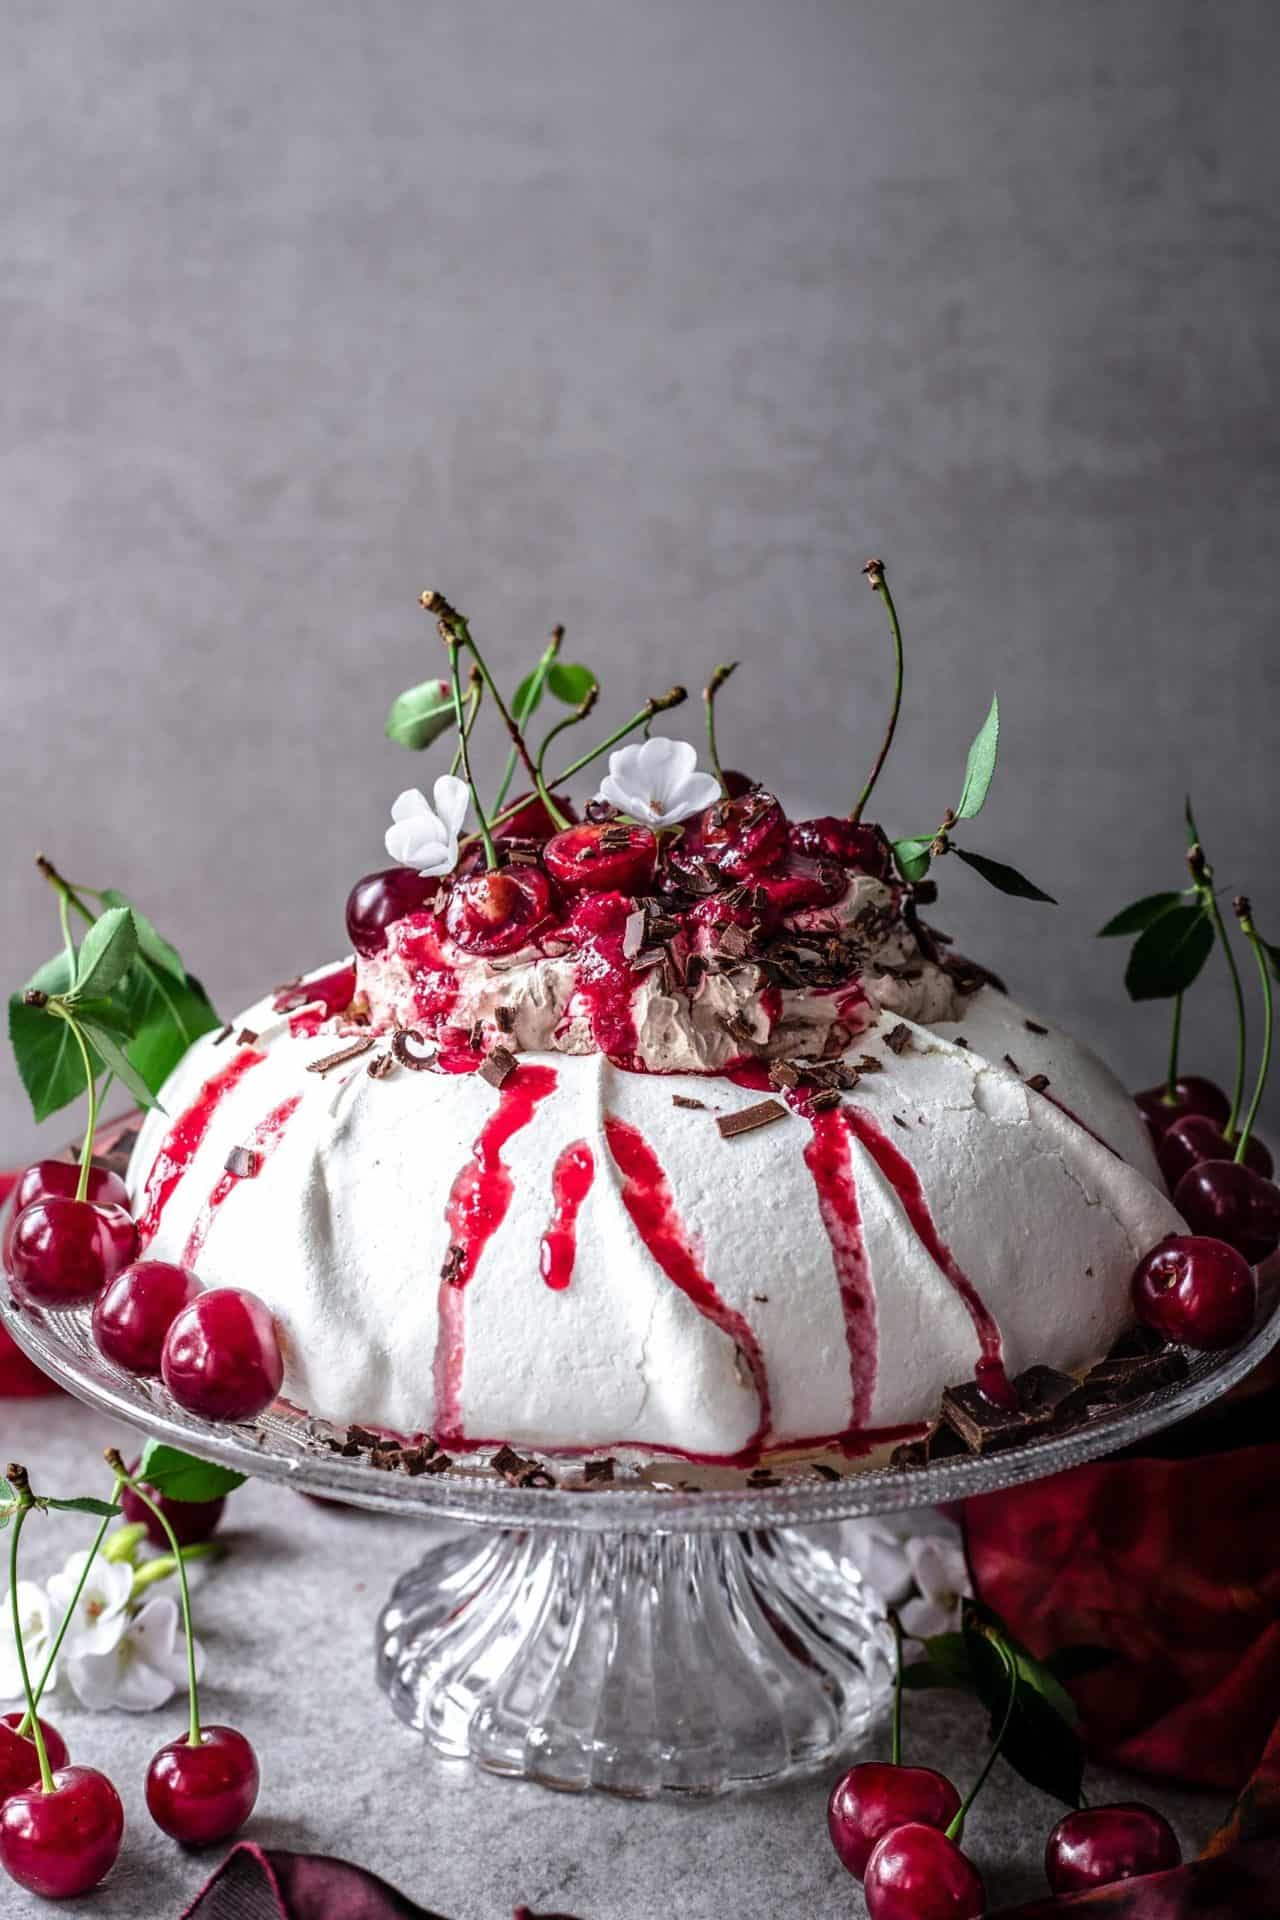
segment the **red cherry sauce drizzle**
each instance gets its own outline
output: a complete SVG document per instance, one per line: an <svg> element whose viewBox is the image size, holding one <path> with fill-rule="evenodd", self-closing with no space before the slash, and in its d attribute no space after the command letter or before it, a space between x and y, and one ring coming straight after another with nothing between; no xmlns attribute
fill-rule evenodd
<svg viewBox="0 0 1280 1920"><path fill-rule="evenodd" d="M301 1102L302 1095L294 1094L279 1103L253 1130L248 1146L257 1159L252 1173L240 1173L224 1170L212 1189L188 1236L181 1263L190 1269L197 1264L215 1216L229 1195L244 1179L255 1177L282 1139L287 1123Z"/></svg>
<svg viewBox="0 0 1280 1920"><path fill-rule="evenodd" d="M451 1246L439 1287L437 1342L434 1361L436 1436L443 1444L462 1445L461 1392L464 1351L464 1290L473 1277L484 1250L506 1216L513 1190L511 1174L500 1156L511 1138L532 1120L539 1104L556 1088L557 1074L550 1068L522 1062L501 1086L496 1107L476 1138L471 1158L455 1179L445 1208Z"/></svg>
<svg viewBox="0 0 1280 1920"><path fill-rule="evenodd" d="M606 1142L623 1182L620 1198L648 1251L665 1275L689 1298L700 1313L735 1342L750 1372L759 1400L759 1422L756 1432L737 1460L754 1460L771 1433L771 1405L767 1372L758 1339L744 1317L726 1304L704 1272L676 1209L668 1181L654 1152L636 1128L611 1114L604 1119Z"/></svg>
<svg viewBox="0 0 1280 1920"><path fill-rule="evenodd" d="M573 991L568 1004L570 1013L586 1010L595 1047L615 1064L635 1067L638 1043L633 1001L639 976L630 967L624 953L625 925L635 904L616 894L587 896L577 905L570 928L578 947Z"/></svg>
<svg viewBox="0 0 1280 1920"><path fill-rule="evenodd" d="M974 1375L984 1395L998 1406L1016 1409L1020 1404L1003 1366L1000 1331L978 1292L936 1230L918 1175L911 1163L868 1116L854 1105L841 1108L849 1127L895 1191L916 1236L966 1306L978 1338L981 1354Z"/></svg>
<svg viewBox="0 0 1280 1920"><path fill-rule="evenodd" d="M876 1301L864 1245L847 1121L841 1109L808 1114L813 1135L804 1150L804 1159L814 1181L820 1216L830 1243L844 1316L849 1356L851 1391L851 1431L866 1429L876 1377L878 1353Z"/></svg>
<svg viewBox="0 0 1280 1920"><path fill-rule="evenodd" d="M195 1099L172 1125L157 1154L147 1178L138 1213L139 1247L143 1250L155 1236L164 1211L178 1184L189 1168L205 1138L217 1108L248 1071L267 1057L262 1053L247 1047L204 1083Z"/></svg>
<svg viewBox="0 0 1280 1920"><path fill-rule="evenodd" d="M311 1011L316 1004L323 1009L316 1024L345 1011L356 994L356 969L353 963L346 962L311 981L299 981L281 989L272 1002L273 1012L294 1014Z"/></svg>
<svg viewBox="0 0 1280 1920"><path fill-rule="evenodd" d="M576 1258L576 1223L579 1210L591 1187L594 1177L594 1160L589 1146L582 1140L565 1147L558 1157L552 1175L552 1191L555 1211L552 1222L543 1236L540 1247L540 1268L547 1287L557 1291L566 1290L570 1283Z"/></svg>

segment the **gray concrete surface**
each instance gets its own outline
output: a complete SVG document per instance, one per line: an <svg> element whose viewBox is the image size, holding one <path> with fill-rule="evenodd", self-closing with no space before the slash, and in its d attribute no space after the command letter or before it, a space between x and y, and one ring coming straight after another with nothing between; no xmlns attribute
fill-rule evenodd
<svg viewBox="0 0 1280 1920"><path fill-rule="evenodd" d="M554 620L608 677L607 713L740 654L721 725L726 757L776 784L794 809L847 806L880 733L889 648L858 568L871 550L888 555L909 635L910 687L900 746L881 793L895 832L928 831L954 796L966 745L997 685L1006 709L1004 768L973 844L1024 866L1063 901L1059 912L992 897L971 874L949 871L941 920L1022 989L1097 1038L1138 1083L1158 1073L1164 1016L1124 1001L1118 953L1090 936L1113 907L1179 875L1181 794L1193 788L1227 888L1248 884L1280 933L1273 835L1280 671L1275 608L1280 122L1272 109L1280 14L1264 0L1077 0L894 0L648 0L539 0L281 0L5 2L0 70L0 338L2 977L15 984L54 946L51 902L27 863L42 846L78 877L135 890L228 1008L341 947L344 893L380 856L388 801L425 768L380 738L388 699L437 658L414 596L426 580L448 588L513 678ZM1216 979L1189 1013L1189 1055L1227 1073L1228 1011ZM0 1073L0 1159L32 1138L16 1079Z"/></svg>
<svg viewBox="0 0 1280 1920"><path fill-rule="evenodd" d="M264 1786L249 1833L264 1844L338 1853L364 1863L452 1920L507 1920L517 1900L595 1920L726 1920L858 1920L863 1901L825 1839L825 1779L710 1803L634 1803L559 1795L436 1760L391 1715L372 1679L372 1625L392 1581L419 1553L428 1533L416 1523L326 1508L261 1482L234 1495L223 1527L232 1554L196 1594L197 1627L210 1663L201 1696L207 1717L240 1725L259 1750ZM49 1711L79 1759L109 1771L127 1805L126 1847L110 1879L82 1907L95 1920L175 1920L218 1857L184 1855L149 1824L141 1786L150 1755L183 1725L180 1700L150 1715L89 1714L61 1695ZM117 1437L89 1410L64 1401L0 1404L0 1455L27 1463L37 1489L67 1496L102 1489L101 1447ZM1039 1864L1054 1805L1001 1766L972 1814L967 1839L997 1901L1043 1890ZM986 1750L985 1719L971 1703L940 1694L907 1698L907 1751L968 1783ZM27 1526L32 1577L52 1572L92 1531L92 1522L61 1516ZM1155 1790L1154 1797L1173 1819L1188 1851L1202 1844L1223 1811L1220 1799ZM1086 1787L1093 1800L1151 1792L1133 1781L1092 1769ZM22 1920L34 1903L0 1876L0 1917ZM865 1757L882 1752L887 1730L879 1729L866 1742Z"/></svg>

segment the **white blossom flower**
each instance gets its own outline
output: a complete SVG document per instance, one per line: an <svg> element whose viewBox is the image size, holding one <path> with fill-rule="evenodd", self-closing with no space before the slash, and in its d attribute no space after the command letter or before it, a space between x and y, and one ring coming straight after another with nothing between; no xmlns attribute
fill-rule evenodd
<svg viewBox="0 0 1280 1920"><path fill-rule="evenodd" d="M432 807L418 788L403 791L391 808L393 825L386 832L385 843L389 856L398 863L415 869L426 878L450 873L457 864L459 835L470 802L470 790L464 781L446 773L434 782Z"/></svg>
<svg viewBox="0 0 1280 1920"><path fill-rule="evenodd" d="M597 798L610 803L637 821L653 828L669 826L710 808L720 797L720 785L713 776L696 771L697 755L693 745L657 735L641 743L625 746L610 754L609 771L601 783Z"/></svg>
<svg viewBox="0 0 1280 1920"><path fill-rule="evenodd" d="M909 1538L905 1544L907 1557L918 1593L904 1603L898 1612L904 1632L918 1640L957 1629L960 1623L961 1601L971 1593L967 1564L959 1538L938 1534L928 1534Z"/></svg>
<svg viewBox="0 0 1280 1920"><path fill-rule="evenodd" d="M168 1594L148 1599L128 1623L122 1635L109 1650L99 1653L74 1652L67 1660L67 1676L80 1703L94 1711L117 1707L132 1712L150 1711L165 1704L187 1681L185 1650L178 1601ZM199 1642L194 1643L197 1680L204 1669L204 1652Z"/></svg>
<svg viewBox="0 0 1280 1920"><path fill-rule="evenodd" d="M16 1586L20 1626L29 1672L33 1685L37 1683L59 1622L59 1615L44 1588L35 1582L20 1579ZM23 1686L12 1628L10 1591L6 1590L0 1608L0 1699L16 1699L23 1697ZM49 1679L50 1688L56 1681L56 1667Z"/></svg>
<svg viewBox="0 0 1280 1920"><path fill-rule="evenodd" d="M127 1612L134 1572L128 1564L109 1562L100 1556L95 1559L74 1610L63 1644L65 1654L107 1654L118 1642L128 1623ZM70 1555L62 1571L49 1579L48 1592L59 1622L65 1617L89 1556L84 1550Z"/></svg>

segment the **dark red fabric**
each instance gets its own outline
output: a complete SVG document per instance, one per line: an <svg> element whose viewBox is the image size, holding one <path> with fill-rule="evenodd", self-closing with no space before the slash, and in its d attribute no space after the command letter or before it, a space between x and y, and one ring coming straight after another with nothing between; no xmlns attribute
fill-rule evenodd
<svg viewBox="0 0 1280 1920"><path fill-rule="evenodd" d="M15 1344L4 1328L0 1326L0 1399L39 1397L60 1392L60 1388L30 1361ZM19 1173L0 1171L0 1210L4 1207L17 1180Z"/></svg>
<svg viewBox="0 0 1280 1920"><path fill-rule="evenodd" d="M1131 1770L1207 1788L1238 1790L1250 1775L1280 1718L1280 1445L1273 1443L1179 1459L1137 1458L1103 1462L965 1503L965 1531L975 1590L1038 1655L1081 1642L1109 1647L1116 1659L1071 1687L1081 1708L1090 1754Z"/></svg>
<svg viewBox="0 0 1280 1920"><path fill-rule="evenodd" d="M1087 1893L1043 1899L993 1911L988 1920L1109 1920L1276 1920L1280 1913L1280 1836L1271 1836L1163 1873L1125 1881Z"/></svg>

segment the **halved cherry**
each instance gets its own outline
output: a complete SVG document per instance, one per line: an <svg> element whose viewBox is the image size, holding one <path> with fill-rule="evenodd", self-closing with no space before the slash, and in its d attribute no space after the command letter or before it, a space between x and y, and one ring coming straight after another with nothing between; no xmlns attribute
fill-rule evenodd
<svg viewBox="0 0 1280 1920"><path fill-rule="evenodd" d="M892 851L883 830L878 825L853 822L844 817L823 816L791 824L789 832L790 845L798 852L835 861L848 868L887 880L892 870Z"/></svg>
<svg viewBox="0 0 1280 1920"><path fill-rule="evenodd" d="M488 957L513 952L537 937L552 924L554 906L550 882L540 868L524 865L479 871L453 884L444 913L448 937L465 953Z"/></svg>
<svg viewBox="0 0 1280 1920"><path fill-rule="evenodd" d="M778 799L762 788L754 788L738 798L721 800L703 815L700 822L700 850L710 864L729 879L742 881L766 872L778 864L786 848L788 824Z"/></svg>
<svg viewBox="0 0 1280 1920"><path fill-rule="evenodd" d="M658 849L656 836L646 827L619 822L573 826L549 839L541 853L550 875L569 893L611 891L633 896L647 892L654 880Z"/></svg>

